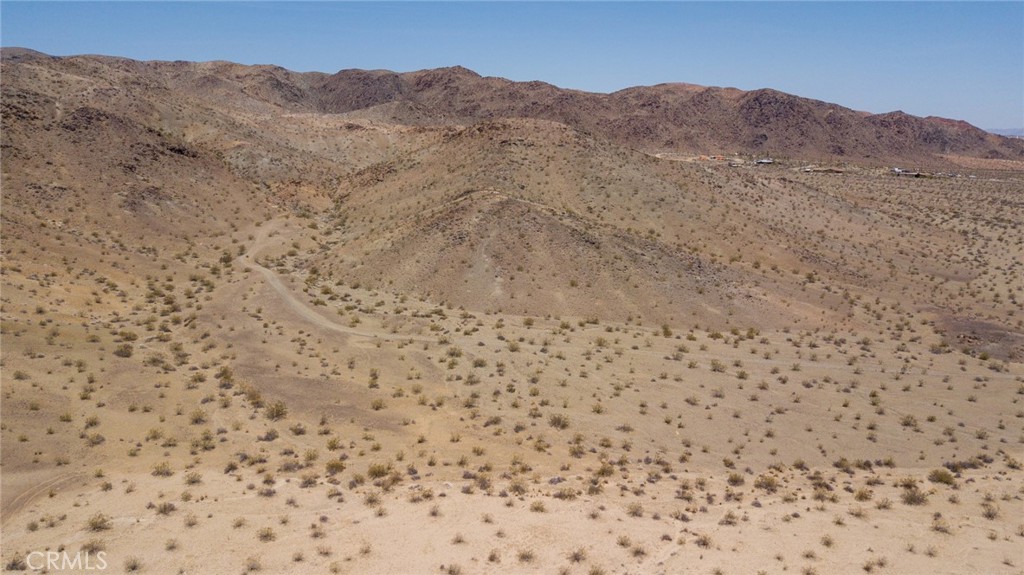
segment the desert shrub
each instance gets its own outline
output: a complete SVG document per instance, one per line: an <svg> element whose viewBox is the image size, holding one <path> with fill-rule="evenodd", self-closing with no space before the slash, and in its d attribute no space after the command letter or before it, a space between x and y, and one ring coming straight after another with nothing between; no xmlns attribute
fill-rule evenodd
<svg viewBox="0 0 1024 575"><path fill-rule="evenodd" d="M946 469L935 469L929 473L928 478L930 482L943 484L955 487L956 483L953 473Z"/></svg>
<svg viewBox="0 0 1024 575"><path fill-rule="evenodd" d="M511 481L508 488L508 491L515 495L524 495L527 491L527 486L524 480L520 478L516 478Z"/></svg>
<svg viewBox="0 0 1024 575"><path fill-rule="evenodd" d="M972 457L966 460L957 460L946 462L942 465L947 469L954 473L958 473L964 470L971 469L979 469L992 462L993 460L990 456L984 454Z"/></svg>
<svg viewBox="0 0 1024 575"><path fill-rule="evenodd" d="M757 477L754 483L755 487L766 491L769 493L774 493L777 491L779 484L778 479L774 476L765 474Z"/></svg>
<svg viewBox="0 0 1024 575"><path fill-rule="evenodd" d="M4 565L4 570L9 571L26 571L28 568L26 558L20 555L12 555Z"/></svg>
<svg viewBox="0 0 1024 575"><path fill-rule="evenodd" d="M97 539L91 539L82 544L81 550L87 553L91 554L95 554L101 551L105 551L106 545L104 541Z"/></svg>
<svg viewBox="0 0 1024 575"><path fill-rule="evenodd" d="M570 424L568 416L561 414L552 414L549 418L549 424L556 429L563 430L569 427Z"/></svg>
<svg viewBox="0 0 1024 575"><path fill-rule="evenodd" d="M916 506L919 505L923 505L927 503L927 494L919 489L917 486L912 486L904 489L901 495L901 500L904 504Z"/></svg>
<svg viewBox="0 0 1024 575"><path fill-rule="evenodd" d="M386 476L391 472L391 467L389 464L381 463L375 463L370 465L367 471L367 475L372 479L378 479Z"/></svg>
<svg viewBox="0 0 1024 575"><path fill-rule="evenodd" d="M109 516L101 513L96 513L87 520L87 530L97 532L111 529L112 525L112 522Z"/></svg>
<svg viewBox="0 0 1024 575"><path fill-rule="evenodd" d="M738 522L738 517L734 512L730 510L719 520L719 525L730 526L735 526Z"/></svg>
<svg viewBox="0 0 1024 575"><path fill-rule="evenodd" d="M571 501L576 499L578 495L577 491L570 487L563 487L554 493L553 495L556 499L565 500Z"/></svg>
<svg viewBox="0 0 1024 575"><path fill-rule="evenodd" d="M982 503L983 510L982 514L984 518L991 520L998 518L1000 511L998 506L990 502L987 501Z"/></svg>
<svg viewBox="0 0 1024 575"><path fill-rule="evenodd" d="M642 517L644 512L643 507L639 502L631 502L627 507L627 514L632 517Z"/></svg>
<svg viewBox="0 0 1024 575"><path fill-rule="evenodd" d="M286 404L282 401L276 401L266 407L265 414L266 418L272 421L277 421L283 419L287 416L288 410Z"/></svg>
<svg viewBox="0 0 1024 575"><path fill-rule="evenodd" d="M339 459L334 459L329 461L325 465L325 472L329 475L333 476L344 471L346 467L345 463Z"/></svg>

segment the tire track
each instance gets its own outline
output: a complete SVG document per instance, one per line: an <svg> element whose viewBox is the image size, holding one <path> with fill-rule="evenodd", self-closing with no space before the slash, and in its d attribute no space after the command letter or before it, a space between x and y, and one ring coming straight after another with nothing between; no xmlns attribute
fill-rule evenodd
<svg viewBox="0 0 1024 575"><path fill-rule="evenodd" d="M51 490L56 490L72 482L80 479L85 476L85 472L71 472L71 473L59 475L32 486L4 505L0 510L0 516L2 516L2 525L8 525L12 517L17 515L36 499L44 493L48 493Z"/></svg>
<svg viewBox="0 0 1024 575"><path fill-rule="evenodd" d="M306 321L326 330L374 340L436 342L436 339L422 336L376 333L361 331L333 321L320 314L298 299L282 281L275 272L255 262L251 255L263 247L272 231L273 226L269 225L262 230L247 252L237 258L240 264L258 272L290 309Z"/></svg>

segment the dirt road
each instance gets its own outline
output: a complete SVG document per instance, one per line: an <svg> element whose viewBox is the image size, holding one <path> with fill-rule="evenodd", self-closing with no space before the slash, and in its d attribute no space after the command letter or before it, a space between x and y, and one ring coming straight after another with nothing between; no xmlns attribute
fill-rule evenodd
<svg viewBox="0 0 1024 575"><path fill-rule="evenodd" d="M413 335L407 335L380 333L374 333L358 330L341 323L336 322L324 316L296 297L275 272L255 262L255 255L269 243L269 239L278 226L276 222L263 225L250 248L245 254L238 257L237 261L242 265L259 273L270 287L277 293L288 307L303 319L323 329L354 336L377 340L396 341L411 341L434 342L435 338Z"/></svg>

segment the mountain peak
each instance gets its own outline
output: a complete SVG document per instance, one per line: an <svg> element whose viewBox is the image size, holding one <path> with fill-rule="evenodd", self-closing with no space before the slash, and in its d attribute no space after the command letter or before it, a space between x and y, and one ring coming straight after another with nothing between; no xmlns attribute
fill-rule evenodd
<svg viewBox="0 0 1024 575"><path fill-rule="evenodd" d="M431 70L422 70L427 71L450 74L454 76L473 78L479 78L482 76L471 69L458 65L453 65L455 66L442 67Z"/></svg>

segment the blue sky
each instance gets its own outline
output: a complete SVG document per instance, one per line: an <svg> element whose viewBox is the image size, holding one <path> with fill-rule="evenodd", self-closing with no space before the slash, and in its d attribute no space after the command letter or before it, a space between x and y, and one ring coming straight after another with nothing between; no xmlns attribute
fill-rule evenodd
<svg viewBox="0 0 1024 575"><path fill-rule="evenodd" d="M895 110L963 119L984 128L1024 128L1024 2L404 2L170 2L1 2L0 7L0 45L28 47L55 55L91 53L160 60L223 60L280 65L293 70L333 72L347 67L404 71L460 64L483 74L519 80L542 80L564 87L606 92L634 85L679 82L752 89L767 87L875 113Z"/></svg>

